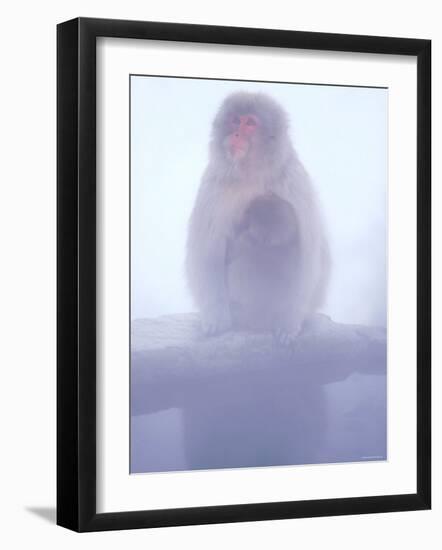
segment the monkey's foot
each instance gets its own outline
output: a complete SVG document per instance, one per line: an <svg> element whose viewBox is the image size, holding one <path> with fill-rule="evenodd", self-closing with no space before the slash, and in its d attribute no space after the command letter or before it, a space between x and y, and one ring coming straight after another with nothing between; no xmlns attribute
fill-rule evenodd
<svg viewBox="0 0 442 550"><path fill-rule="evenodd" d="M300 328L298 329L290 329L278 327L273 332L274 337L277 342L281 345L285 347L290 348L294 346L300 332Z"/></svg>
<svg viewBox="0 0 442 550"><path fill-rule="evenodd" d="M228 310L220 310L214 313L204 315L202 322L202 330L205 336L214 336L221 333L228 331L232 325L230 313Z"/></svg>

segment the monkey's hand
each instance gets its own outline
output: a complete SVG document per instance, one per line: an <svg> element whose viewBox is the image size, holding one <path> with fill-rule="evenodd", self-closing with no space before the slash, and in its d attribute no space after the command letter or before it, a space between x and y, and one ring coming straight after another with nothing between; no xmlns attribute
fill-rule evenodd
<svg viewBox="0 0 442 550"><path fill-rule="evenodd" d="M230 310L227 305L221 305L216 307L212 307L203 313L202 318L202 330L205 336L213 336L228 331L231 327L232 323Z"/></svg>

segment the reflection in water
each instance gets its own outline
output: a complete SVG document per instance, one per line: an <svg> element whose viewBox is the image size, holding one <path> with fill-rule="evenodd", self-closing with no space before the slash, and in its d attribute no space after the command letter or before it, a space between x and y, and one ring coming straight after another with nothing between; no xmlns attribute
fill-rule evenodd
<svg viewBox="0 0 442 550"><path fill-rule="evenodd" d="M215 381L210 379L202 386L198 383L196 396L187 400L192 404L183 409L172 408L150 414L133 415L131 421L131 473L147 472L305 464L386 459L386 375L351 374L346 380L323 385L304 379L298 386L275 382L251 386L237 377Z"/></svg>

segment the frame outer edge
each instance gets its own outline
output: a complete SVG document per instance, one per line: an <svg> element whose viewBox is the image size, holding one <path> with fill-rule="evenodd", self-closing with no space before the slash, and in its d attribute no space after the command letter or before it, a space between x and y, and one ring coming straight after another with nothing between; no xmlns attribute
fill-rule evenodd
<svg viewBox="0 0 442 550"><path fill-rule="evenodd" d="M79 511L78 490L78 386L77 308L78 256L77 250L78 208L77 203L78 167L78 19L57 25L57 520L57 524L70 529L78 530L78 515Z"/></svg>
<svg viewBox="0 0 442 550"><path fill-rule="evenodd" d="M418 109L417 132L417 217L418 221L417 234L417 310L418 314L417 357L417 492L427 510L431 508L431 41L427 40L419 53L417 63L417 105Z"/></svg>

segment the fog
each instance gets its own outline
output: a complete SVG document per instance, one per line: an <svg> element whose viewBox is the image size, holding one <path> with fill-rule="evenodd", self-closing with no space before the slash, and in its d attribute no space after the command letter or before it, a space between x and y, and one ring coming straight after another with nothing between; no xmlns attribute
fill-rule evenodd
<svg viewBox="0 0 442 550"><path fill-rule="evenodd" d="M386 321L386 226L387 186L387 118L388 90L350 87L283 84L133 76L131 82L131 319L156 317L165 314L191 311L195 310L186 286L183 267L187 224L201 177L208 158L208 142L212 119L224 97L229 93L240 90L266 92L280 102L289 114L293 142L302 161L311 175L324 211L330 241L333 265L331 283L323 311L339 322L384 325Z"/></svg>
<svg viewBox="0 0 442 550"><path fill-rule="evenodd" d="M221 406L219 401L197 418L195 430L186 429L185 412L174 408L147 415L131 416L131 473L160 472L233 467L250 467L291 464L296 465L353 462L381 461L387 459L386 406L386 388L385 377L353 375L345 381L317 388L313 395L311 390L307 395L308 399L314 398L314 402L299 416L266 415L266 409L257 415L255 430L247 431L237 417L233 420L228 413L223 423L218 422L210 430L213 417L213 409ZM223 428L226 433L233 432L228 438L218 438L208 434L215 432L218 437ZM190 461L188 447L197 447L199 453L194 453ZM296 453L284 439L293 444L293 440L299 442ZM301 396L295 387L293 398L294 402ZM234 455L235 462L229 462L228 454ZM260 429L261 438L255 435ZM235 439L235 430L240 432ZM200 397L195 394L195 402Z"/></svg>
<svg viewBox="0 0 442 550"><path fill-rule="evenodd" d="M386 318L387 90L345 87L200 80L135 76L131 80L131 319L149 318L195 310L184 279L184 261L187 224L202 174L208 159L208 143L212 119L225 96L238 90L266 92L280 102L289 114L292 140L313 181L324 211L333 262L331 283L323 310L336 322L386 326ZM140 416L131 415L131 473L247 465L349 461L386 459L386 376L352 376L342 382L326 385L312 384L307 406L303 408L305 389L292 388L291 405L301 407L298 415L260 411L238 421L235 410L227 417L225 400L237 394L215 392L204 412L189 419L192 411L174 408ZM204 437L215 428L226 435L235 461L228 463L224 438L217 443ZM274 434L291 432L290 440L298 441L303 454L293 454ZM236 428L254 444L244 446L232 444ZM189 388L189 398L197 404L201 398L201 392ZM256 426L261 434L263 425L270 427L267 436L252 438ZM155 398L167 400L168 392L167 388ZM188 449L198 449L191 457Z"/></svg>

